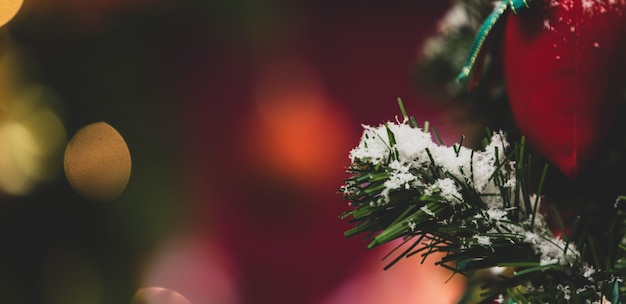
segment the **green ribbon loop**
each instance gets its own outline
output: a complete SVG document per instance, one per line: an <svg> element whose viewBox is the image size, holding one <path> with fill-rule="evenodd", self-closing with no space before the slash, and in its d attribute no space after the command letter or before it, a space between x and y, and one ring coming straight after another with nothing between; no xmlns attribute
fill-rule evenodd
<svg viewBox="0 0 626 304"><path fill-rule="evenodd" d="M509 8L515 14L526 9L530 8L530 4L534 0L503 0L489 16L480 28L474 41L468 57L465 64L460 73L457 77L457 81L461 81L470 75L476 63L476 60L481 51L485 41L493 28L500 18Z"/></svg>
<svg viewBox="0 0 626 304"><path fill-rule="evenodd" d="M516 13L517 15L518 10L523 10L529 8L530 8L530 2L532 2L532 0L509 0L509 6L515 15Z"/></svg>

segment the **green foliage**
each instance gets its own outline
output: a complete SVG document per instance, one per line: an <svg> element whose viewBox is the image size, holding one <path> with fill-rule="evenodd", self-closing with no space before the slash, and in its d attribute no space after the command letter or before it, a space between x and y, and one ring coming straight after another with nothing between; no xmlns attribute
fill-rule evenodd
<svg viewBox="0 0 626 304"><path fill-rule="evenodd" d="M474 186L472 169L460 177L436 162L428 150L430 162L410 167L409 171L416 179L406 186L388 191L388 201L381 201L386 183L395 174L388 164L398 160L397 140L390 128L386 126L390 150L386 161L375 163L367 159L355 159L347 170L350 175L341 190L351 208L341 216L355 225L344 234L348 237L363 235L370 240L367 249L401 239L403 243L387 257L389 261L385 270L405 258L417 256L423 259L434 253L443 253L444 257L435 263L453 272L470 277L477 272L503 266L514 271L509 275L503 275L483 288L481 294L483 301L503 295L510 303L600 303L603 297L615 304L626 302L626 288L623 279L626 275L626 242L624 238L626 231L626 196L621 196L616 200L614 217L607 219L613 223L607 234L598 236L587 233L587 228L575 224L571 227L551 227L538 210L547 166L543 170L537 183L531 173L531 157L526 153L524 141L498 153L506 153L502 160L497 160L490 178L498 191L486 192ZM434 186L440 179L452 179L460 197L451 198ZM449 147L459 155L460 146ZM553 230L560 231L561 236L554 236Z"/></svg>

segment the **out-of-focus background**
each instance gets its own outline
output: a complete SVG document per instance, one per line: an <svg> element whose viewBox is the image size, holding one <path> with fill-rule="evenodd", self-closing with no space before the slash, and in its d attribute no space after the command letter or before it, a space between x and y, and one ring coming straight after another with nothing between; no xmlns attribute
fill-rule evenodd
<svg viewBox="0 0 626 304"><path fill-rule="evenodd" d="M140 288L157 287L175 291L193 304L286 303L455 303L462 292L464 281L440 269L416 259L403 261L385 272L381 260L390 247L367 251L363 239L344 239L343 232L351 226L337 217L349 207L337 192L342 183L350 149L357 144L364 124L378 124L400 115L396 99L401 96L409 112L419 120L438 121L442 110L419 93L411 74L424 39L436 29L436 23L449 5L448 1L183 0L25 0L16 17L0 29L0 303L130 303ZM115 200L101 202L84 199L72 189L63 172L63 154L68 140L82 127L101 120L111 125L124 137L132 158L132 172L125 191ZM157 303L186 303L179 298Z"/></svg>

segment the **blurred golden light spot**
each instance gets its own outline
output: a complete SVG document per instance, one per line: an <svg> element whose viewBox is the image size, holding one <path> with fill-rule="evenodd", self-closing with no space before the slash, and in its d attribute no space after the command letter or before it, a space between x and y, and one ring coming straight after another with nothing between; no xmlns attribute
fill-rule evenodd
<svg viewBox="0 0 626 304"><path fill-rule="evenodd" d="M21 153L24 149L29 150L33 148L34 144L34 140L29 131L21 124L14 122L0 124L0 146L3 147L0 151L0 188L5 193L12 195L18 195L23 194L29 191L33 184L24 171L23 167L29 167L30 162L24 159L24 154Z"/></svg>
<svg viewBox="0 0 626 304"><path fill-rule="evenodd" d="M38 182L51 180L56 176L57 166L56 158L67 140L65 129L60 119L53 111L46 107L38 107L20 115L11 115L15 117L4 121L0 120L0 169L0 191L12 195L24 195ZM16 114L13 108L11 114Z"/></svg>
<svg viewBox="0 0 626 304"><path fill-rule="evenodd" d="M190 304L192 303L183 296L176 292L169 289L164 288L160 287L149 287L145 288L142 288L137 291L133 297L130 304Z"/></svg>
<svg viewBox="0 0 626 304"><path fill-rule="evenodd" d="M17 13L21 7L23 3L23 0L0 0L0 26L4 25L12 19Z"/></svg>
<svg viewBox="0 0 626 304"><path fill-rule="evenodd" d="M12 196L27 195L38 183L51 181L58 176L61 169L61 160L63 151L67 142L67 135L59 113L62 113L63 105L55 91L49 87L40 84L31 80L37 73L33 59L28 51L16 46L7 31L0 31L0 89L0 194L7 194ZM0 0L0 14L9 8L6 1Z"/></svg>
<svg viewBox="0 0 626 304"><path fill-rule="evenodd" d="M64 167L67 178L73 189L85 198L96 200L111 200L117 198L124 190L130 177L131 169L131 159L129 150L122 136L112 127L103 121L85 126L76 133L67 145L64 158Z"/></svg>

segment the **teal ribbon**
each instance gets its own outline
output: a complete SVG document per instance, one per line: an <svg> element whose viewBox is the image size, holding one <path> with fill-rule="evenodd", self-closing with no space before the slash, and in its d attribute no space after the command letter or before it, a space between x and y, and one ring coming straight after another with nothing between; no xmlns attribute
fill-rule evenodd
<svg viewBox="0 0 626 304"><path fill-rule="evenodd" d="M503 0L498 6L493 13L490 14L479 30L477 35L474 41L469 55L463 68L457 78L459 82L468 77L471 73L476 63L476 60L481 51L485 41L493 28L500 18L510 9L515 14L526 9L530 8L530 4L535 0Z"/></svg>

